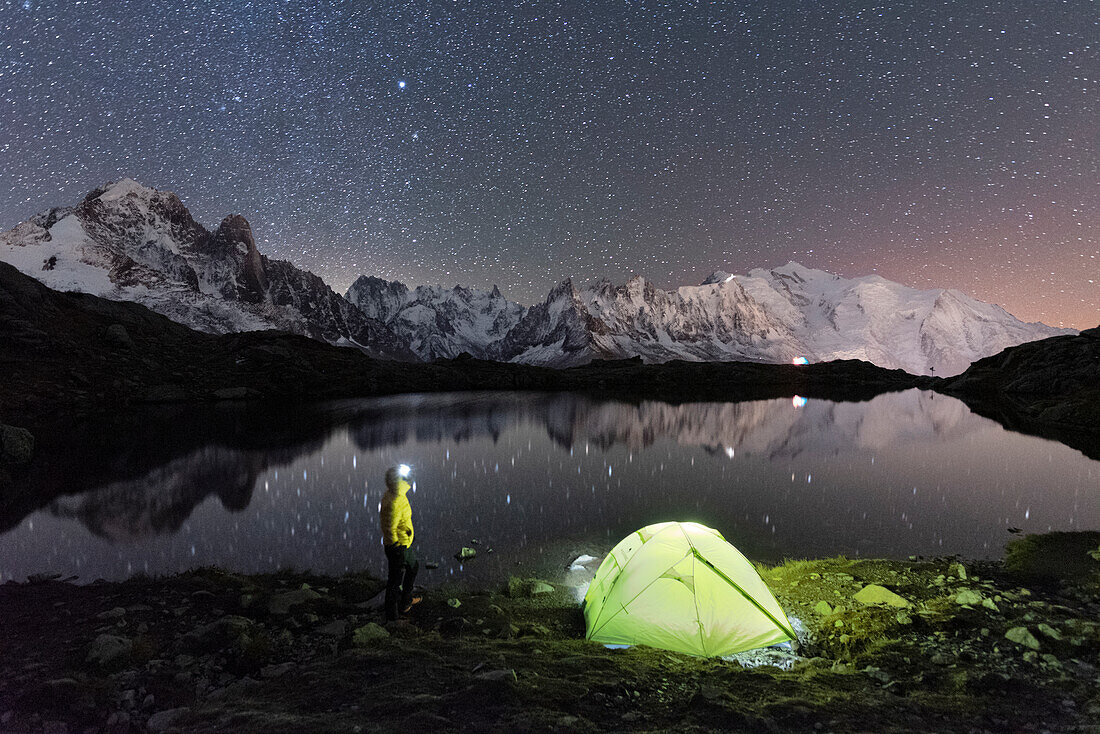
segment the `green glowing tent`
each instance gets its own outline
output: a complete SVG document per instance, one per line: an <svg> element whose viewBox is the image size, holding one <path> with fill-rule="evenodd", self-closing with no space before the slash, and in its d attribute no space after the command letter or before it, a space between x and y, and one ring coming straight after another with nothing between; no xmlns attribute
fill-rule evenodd
<svg viewBox="0 0 1100 734"><path fill-rule="evenodd" d="M795 638L790 622L769 589L749 561L716 530L694 523L667 522L644 527L620 541L601 564L586 594L584 610L588 639L609 644L638 644L703 656L720 656L780 643Z"/></svg>

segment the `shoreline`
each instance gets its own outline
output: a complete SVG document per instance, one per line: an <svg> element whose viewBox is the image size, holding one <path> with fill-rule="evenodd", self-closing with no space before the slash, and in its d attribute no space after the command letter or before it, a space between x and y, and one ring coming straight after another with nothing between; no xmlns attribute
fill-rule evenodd
<svg viewBox="0 0 1100 734"><path fill-rule="evenodd" d="M209 568L158 579L140 578L79 586L53 581L0 584L0 726L5 731L381 731L429 726L438 731L642 731L646 730L745 731L1084 731L1100 717L1100 563L1085 554L1100 544L1100 533L1055 533L1011 542L1005 562L969 562L951 558L905 561L837 558L789 561L761 571L787 613L804 627L795 653L746 654L741 661L699 658L642 647L614 650L586 641L576 591L557 582L535 584L527 569L501 587L431 587L406 621L382 627L380 581L365 573L330 576L294 573L242 575ZM855 594L875 592L882 603L863 604ZM742 666L763 661L788 665Z"/></svg>

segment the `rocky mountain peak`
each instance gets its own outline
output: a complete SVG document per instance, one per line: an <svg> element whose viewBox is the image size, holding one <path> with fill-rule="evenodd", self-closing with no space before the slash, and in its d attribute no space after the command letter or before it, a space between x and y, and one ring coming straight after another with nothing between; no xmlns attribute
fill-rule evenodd
<svg viewBox="0 0 1100 734"><path fill-rule="evenodd" d="M722 270L714 270L700 285L705 285L722 284L730 281L735 277L731 274Z"/></svg>
<svg viewBox="0 0 1100 734"><path fill-rule="evenodd" d="M573 298L577 294L571 277L567 277L552 289L548 295L546 302L549 303L565 297Z"/></svg>
<svg viewBox="0 0 1100 734"><path fill-rule="evenodd" d="M258 303L264 300L269 285L263 258L257 249L249 223L242 215L233 214L225 217L221 222L211 238L209 249L215 256L237 255L242 257L241 267L238 285L238 296L243 302Z"/></svg>
<svg viewBox="0 0 1100 734"><path fill-rule="evenodd" d="M86 292L116 300L132 300L196 329L216 333L269 329L290 331L337 344L354 346L380 358L415 359L401 338L336 294L315 275L286 262L265 259L258 250L248 221L241 215L227 216L213 232L198 224L176 194L147 187L129 178L94 189L73 209L54 209L18 225L0 238L0 257L55 289Z"/></svg>
<svg viewBox="0 0 1100 734"><path fill-rule="evenodd" d="M236 244L243 245L245 251L251 251L256 249L251 227L245 217L239 214L232 214L227 216L222 220L214 234L215 241L230 246Z"/></svg>

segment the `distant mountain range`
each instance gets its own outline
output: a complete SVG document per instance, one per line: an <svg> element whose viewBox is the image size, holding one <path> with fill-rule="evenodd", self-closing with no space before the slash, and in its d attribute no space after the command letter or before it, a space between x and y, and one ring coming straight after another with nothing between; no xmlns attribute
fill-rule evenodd
<svg viewBox="0 0 1100 734"><path fill-rule="evenodd" d="M700 285L665 291L638 275L619 287L604 278L579 287L569 278L554 288L543 302L529 307L507 300L495 286L490 292L462 288L415 287L364 275L342 296L333 292L317 275L258 253L248 222L240 215L227 216L213 233L195 221L177 196L124 179L89 193L76 207L49 209L0 236L0 258L55 289L87 292L115 300L135 301L195 329L218 333L274 328L360 349L375 357L403 360L452 358L465 352L477 358L560 367L576 366L597 359L640 357L649 363L673 360L786 362L858 359L916 374L955 375L974 361L1015 345L1075 331L1020 321L1004 310L950 289L916 290L873 275L848 279L793 263L772 270L756 269L739 276L717 270Z"/></svg>

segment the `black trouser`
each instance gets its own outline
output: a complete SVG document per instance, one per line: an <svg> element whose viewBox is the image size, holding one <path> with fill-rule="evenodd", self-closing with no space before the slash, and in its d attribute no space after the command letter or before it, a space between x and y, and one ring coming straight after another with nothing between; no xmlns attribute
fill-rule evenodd
<svg viewBox="0 0 1100 734"><path fill-rule="evenodd" d="M411 603L413 594L413 586L419 565L415 555L409 546L393 544L385 546L385 552L388 563L388 578L385 599L385 616L387 620L396 620L398 616L398 610L406 607Z"/></svg>

